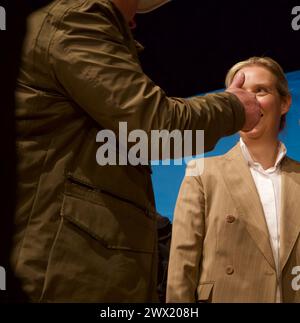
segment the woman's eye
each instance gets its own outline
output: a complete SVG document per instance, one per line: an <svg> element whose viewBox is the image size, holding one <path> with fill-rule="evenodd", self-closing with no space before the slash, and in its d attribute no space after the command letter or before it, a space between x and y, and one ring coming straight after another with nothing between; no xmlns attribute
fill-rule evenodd
<svg viewBox="0 0 300 323"><path fill-rule="evenodd" d="M265 88L257 88L256 90L256 94L260 95L264 95L268 93L267 89Z"/></svg>

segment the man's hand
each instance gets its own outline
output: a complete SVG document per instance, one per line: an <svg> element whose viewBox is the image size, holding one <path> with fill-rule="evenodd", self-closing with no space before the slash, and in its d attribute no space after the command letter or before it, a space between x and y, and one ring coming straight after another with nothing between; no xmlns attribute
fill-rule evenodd
<svg viewBox="0 0 300 323"><path fill-rule="evenodd" d="M241 72L236 75L228 89L226 91L236 95L243 105L245 109L245 114L246 120L244 126L242 130L246 132L252 130L258 123L261 117L261 111L259 103L256 98L255 94L249 92L243 89L242 88L245 81L245 74Z"/></svg>

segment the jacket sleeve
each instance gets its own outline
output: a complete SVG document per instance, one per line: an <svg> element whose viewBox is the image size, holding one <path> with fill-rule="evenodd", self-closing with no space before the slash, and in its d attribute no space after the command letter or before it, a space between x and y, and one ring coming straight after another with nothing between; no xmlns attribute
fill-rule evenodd
<svg viewBox="0 0 300 323"><path fill-rule="evenodd" d="M166 301L170 303L185 302L191 303L196 301L196 294L199 278L200 265L205 228L204 217L205 219L205 200L201 178L198 176L185 176L182 184L179 193L175 209L172 232L172 235L168 273ZM189 163L188 168L194 168L196 160Z"/></svg>
<svg viewBox="0 0 300 323"><path fill-rule="evenodd" d="M167 97L163 90L157 86L144 74L138 61L127 44L125 35L121 33L115 18L102 12L97 5L68 11L59 23L48 52L56 80L68 97L83 109L102 127L118 132L119 122L128 122L128 132L135 129L141 129L148 133L152 130L205 130L205 150L211 150L222 136L230 135L241 129L245 121L244 109L238 98L229 93L209 94L205 96L186 99Z"/></svg>

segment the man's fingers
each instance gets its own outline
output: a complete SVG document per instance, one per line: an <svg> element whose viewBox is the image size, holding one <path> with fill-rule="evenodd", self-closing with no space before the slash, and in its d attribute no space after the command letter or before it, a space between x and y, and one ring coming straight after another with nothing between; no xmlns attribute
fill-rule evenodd
<svg viewBox="0 0 300 323"><path fill-rule="evenodd" d="M234 78L230 86L229 85L229 89L234 88L242 88L244 84L245 80L245 74L243 72L239 72Z"/></svg>

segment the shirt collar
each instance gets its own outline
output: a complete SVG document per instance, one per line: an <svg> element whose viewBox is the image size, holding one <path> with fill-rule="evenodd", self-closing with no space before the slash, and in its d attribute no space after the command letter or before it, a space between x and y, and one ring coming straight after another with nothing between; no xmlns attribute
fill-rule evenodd
<svg viewBox="0 0 300 323"><path fill-rule="evenodd" d="M240 140L240 146L244 157L249 166L254 168L265 173L271 173L277 171L284 157L286 156L287 152L286 146L281 142L279 142L278 152L276 160L274 166L266 170L264 169L260 163L253 160L247 147L245 143L241 137Z"/></svg>

